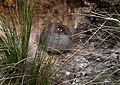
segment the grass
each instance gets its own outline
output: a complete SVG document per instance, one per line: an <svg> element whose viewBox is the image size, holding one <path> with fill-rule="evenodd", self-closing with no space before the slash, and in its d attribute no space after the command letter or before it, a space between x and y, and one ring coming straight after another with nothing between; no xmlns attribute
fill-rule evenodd
<svg viewBox="0 0 120 85"><path fill-rule="evenodd" d="M53 68L55 61L52 59L54 58L53 56L49 56L44 53L41 48L41 46L39 42L38 47L36 51L35 57L32 61L29 61L28 56L28 50L29 42L31 31L32 22L34 10L35 2L34 0L22 0L22 3L21 12L16 9L18 11L14 11L11 6L10 8L9 6L9 10L11 22L8 22L4 17L0 16L1 33L0 48L0 52L2 53L0 56L0 85L8 84L9 85L48 85L50 84ZM17 6L16 8L18 8Z"/></svg>
<svg viewBox="0 0 120 85"><path fill-rule="evenodd" d="M103 11L99 10L99 12L94 12L92 11L90 16L96 18L95 23L93 29L92 27L91 30L96 30L93 32L91 31L92 33L83 45L85 46L86 45L89 43L91 43L91 41L95 43L97 45L93 47L96 49L99 49L98 53L99 54L93 55L96 56L96 60L98 56L102 56L99 58L103 58L103 56L105 56L103 60L97 65L95 65L93 69L99 70L100 67L104 67L104 69L102 70L100 70L100 72L88 81L83 84L86 85L109 85L107 84L112 85L119 85L120 83L120 71L119 64L120 66L120 61L119 57L120 57L118 54L119 54L119 51L117 50L118 53L117 53L113 51L112 53L111 49L116 51L116 48L115 47L119 48L120 44L119 32L120 32L119 30L120 26L120 19L118 11L115 15L114 11L113 13L106 11L102 7ZM110 53L109 53L105 55L104 54L108 49L111 53ZM92 66L91 62L96 62L94 61L91 61L89 65L91 64ZM104 51L100 52L99 51L103 50L104 49ZM102 49L102 45L104 46ZM90 30L90 29L89 27L88 30ZM107 48L104 48L105 46ZM90 61L89 58L88 60ZM101 22L102 20L102 24ZM114 57L113 55L114 53ZM113 64L114 62L114 66ZM103 13L105 14L102 14ZM95 29L96 28L98 29ZM97 59L96 61L97 62ZM105 64L106 63L108 64Z"/></svg>
<svg viewBox="0 0 120 85"><path fill-rule="evenodd" d="M0 33L1 38L0 39L0 85L50 85L51 83L52 76L55 72L57 75L57 73L64 65L68 63L68 61L72 59L78 53L85 50L84 49L84 48L79 49L71 55L66 58L69 58L65 60L60 66L60 68L55 71L54 66L56 62L56 61L52 55L48 55L42 50L41 42L40 44L38 40L37 49L35 55L33 60L31 61L29 61L29 51L28 49L30 36L31 32L32 20L34 13L34 8L35 4L34 0L22 0L22 5L21 12L16 9L18 11L14 11L11 7L9 7L9 11L11 18L11 22L8 22L4 17L0 16L0 24L1 28ZM118 55L118 59L113 58L110 56L111 57L105 56L108 58L103 58L105 59L98 64L99 65L94 66L94 69L96 69L103 65L104 65L105 61L108 61L114 59L114 61L117 63L113 66L105 68L98 74L91 79L89 80L88 78L88 80L84 78L83 81L77 82L76 82L80 75L79 74L85 71L86 68L91 68L90 66L94 65L94 62L98 60L93 61L88 60L88 65L87 65L83 68L77 73L73 73L77 76L75 78L67 81L67 82L72 81L79 85L83 82L84 82L84 85L101 85L106 83L106 85L110 83L114 85L119 85L120 79L119 81L120 61L119 57ZM120 22L119 18L112 18L108 16L107 17L100 14L97 15L97 13L93 13L96 17L99 17L105 20L106 20L102 25L92 30L95 30L93 34L89 37L83 45L83 47L89 43L91 39L93 41L95 36L100 34L101 35L104 31L105 35L107 33L109 34L105 37L100 37L102 39L97 39L101 41L101 42L96 44L99 44L97 45L103 44L103 42L109 41L110 43L110 40L107 40L111 37L118 41L117 43L115 42L119 47L119 36L113 33L119 33ZM111 29L113 30L112 32L107 29L103 29L105 26L106 21L112 21L118 23L118 29ZM97 59L97 56L103 57L101 55L97 54L95 55ZM84 53L85 55L89 53L88 52ZM112 41L111 41L112 43L114 42Z"/></svg>

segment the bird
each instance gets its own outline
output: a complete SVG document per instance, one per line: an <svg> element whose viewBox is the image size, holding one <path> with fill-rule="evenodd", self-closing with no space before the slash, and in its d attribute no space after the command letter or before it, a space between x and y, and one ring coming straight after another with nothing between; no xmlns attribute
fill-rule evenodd
<svg viewBox="0 0 120 85"><path fill-rule="evenodd" d="M71 39L70 36L71 34L69 28L67 26L63 25L60 23L55 22L50 24L44 28L40 35L40 39L38 40L40 40L40 44L41 44L43 50L49 52L54 52L52 53L57 52L64 52L69 50L70 46Z"/></svg>

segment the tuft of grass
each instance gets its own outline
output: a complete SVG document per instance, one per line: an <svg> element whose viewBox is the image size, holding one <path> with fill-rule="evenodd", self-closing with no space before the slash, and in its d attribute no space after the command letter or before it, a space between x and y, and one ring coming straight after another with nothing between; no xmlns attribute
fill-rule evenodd
<svg viewBox="0 0 120 85"><path fill-rule="evenodd" d="M32 57L36 57L31 61L29 61L28 56L29 52L28 50L31 31L32 22L34 10L35 2L34 0L22 0L22 4L21 11L19 14L18 9L15 9L18 11L14 11L12 7L9 7L9 11L11 19L11 22L8 22L4 17L0 16L0 27L1 25L0 34L1 35L0 38L0 60L0 85L8 84L9 85L50 85L50 81L53 73L53 68L55 61L54 56L50 56L43 52L41 46L41 45L38 41L38 45L35 56Z"/></svg>

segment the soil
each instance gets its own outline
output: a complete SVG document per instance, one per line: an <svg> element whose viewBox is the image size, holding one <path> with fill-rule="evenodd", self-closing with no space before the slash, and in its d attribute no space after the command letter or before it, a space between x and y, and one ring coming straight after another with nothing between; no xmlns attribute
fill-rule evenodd
<svg viewBox="0 0 120 85"><path fill-rule="evenodd" d="M30 45L30 49L33 53L34 55L34 48L36 48L35 44L34 44L36 36L48 25L53 22L58 22L63 24L67 26L70 30L74 39L72 41L73 51L66 53L66 57L59 57L59 59L55 67L60 69L59 72L54 75L54 78L51 85L113 85L113 80L118 81L119 84L120 82L120 57L119 38L120 36L118 31L115 30L120 27L118 24L110 21L107 21L103 18L98 18L100 13L100 17L104 16L105 17L111 17L111 14L115 14L119 13L118 7L120 7L120 4L118 4L119 0L114 1L110 0L99 0L97 1L93 0L94 1L88 0L87 3L88 4L82 3L81 4L79 0L71 1L73 0L57 0L59 1L51 0L36 0L35 11L33 19L32 31ZM4 6L4 3L0 0L0 12L4 17L8 19L10 18L8 10L8 6ZM64 64L62 68L59 68L61 64L62 63L69 58L68 62ZM105 7L104 2L108 4L110 6ZM111 76L106 76L107 73L111 74ZM119 16L112 16L113 18L117 18ZM98 4L99 1L100 2L99 4L103 3L102 5L98 5ZM114 10L113 6L117 8ZM112 36L117 36L116 38ZM95 83L100 82L100 84ZM98 17L94 17L94 16L98 16Z"/></svg>

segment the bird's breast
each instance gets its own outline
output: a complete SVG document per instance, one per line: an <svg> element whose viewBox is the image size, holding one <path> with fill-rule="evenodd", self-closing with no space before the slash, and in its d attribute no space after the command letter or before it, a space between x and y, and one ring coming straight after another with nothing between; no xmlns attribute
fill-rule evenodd
<svg viewBox="0 0 120 85"><path fill-rule="evenodd" d="M53 50L55 49L56 50L63 50L67 49L68 45L70 41L70 39L68 35L61 34L63 35L57 34L52 34L54 35L49 36L48 45L47 43L48 50L54 49Z"/></svg>

